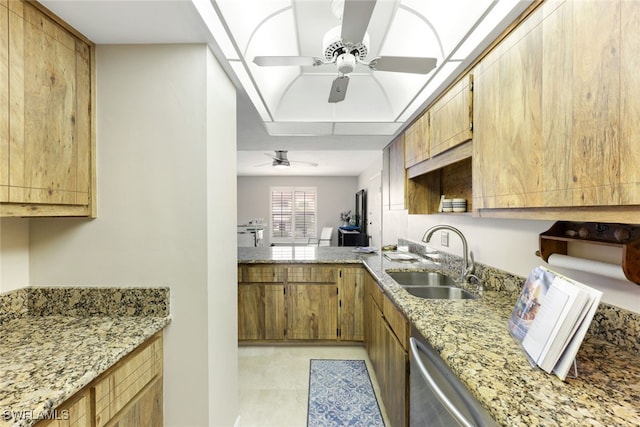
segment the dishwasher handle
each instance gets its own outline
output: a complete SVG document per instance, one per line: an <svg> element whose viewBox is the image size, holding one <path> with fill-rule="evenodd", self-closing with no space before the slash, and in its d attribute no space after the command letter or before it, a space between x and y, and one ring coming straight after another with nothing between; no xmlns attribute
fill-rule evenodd
<svg viewBox="0 0 640 427"><path fill-rule="evenodd" d="M434 393L455 419L464 427L473 427L476 425L466 418L451 401L446 394L442 391L425 366L419 354L421 352L426 355L429 359L433 360L433 356L432 351L423 344L413 337L410 337L410 345L412 356L420 369L420 373L426 381Z"/></svg>

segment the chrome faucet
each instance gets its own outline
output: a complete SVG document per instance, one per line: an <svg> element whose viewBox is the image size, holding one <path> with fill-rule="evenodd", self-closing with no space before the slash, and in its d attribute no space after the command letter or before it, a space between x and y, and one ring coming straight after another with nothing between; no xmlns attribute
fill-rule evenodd
<svg viewBox="0 0 640 427"><path fill-rule="evenodd" d="M464 283L468 283L468 279L473 275L475 265L472 251L468 251L468 245L465 237L460 230L451 226L442 224L444 225L437 225L430 228L426 231L422 239L423 242L428 243L435 231L442 230L448 230L453 232L459 236L462 242L463 249L463 253L462 260L463 258L462 274L461 278Z"/></svg>

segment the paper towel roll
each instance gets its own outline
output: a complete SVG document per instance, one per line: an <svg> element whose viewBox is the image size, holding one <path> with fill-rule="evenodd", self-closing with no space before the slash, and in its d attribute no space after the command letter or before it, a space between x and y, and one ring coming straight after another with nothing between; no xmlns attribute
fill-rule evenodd
<svg viewBox="0 0 640 427"><path fill-rule="evenodd" d="M628 280L625 275L620 265L585 259L559 254L551 254L548 259L548 264L550 265L581 271L621 280Z"/></svg>

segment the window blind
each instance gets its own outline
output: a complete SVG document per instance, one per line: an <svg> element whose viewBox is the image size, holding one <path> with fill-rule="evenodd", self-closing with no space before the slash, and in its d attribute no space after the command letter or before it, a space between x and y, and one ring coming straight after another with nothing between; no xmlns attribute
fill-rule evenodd
<svg viewBox="0 0 640 427"><path fill-rule="evenodd" d="M293 187L281 188L271 188L271 237L276 240L305 240L316 237L317 188L299 188Z"/></svg>

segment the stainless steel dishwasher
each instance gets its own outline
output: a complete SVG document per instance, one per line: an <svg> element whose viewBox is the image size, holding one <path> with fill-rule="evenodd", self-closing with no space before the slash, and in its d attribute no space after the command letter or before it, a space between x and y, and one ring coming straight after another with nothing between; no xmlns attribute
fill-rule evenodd
<svg viewBox="0 0 640 427"><path fill-rule="evenodd" d="M484 408L450 369L433 348L413 326L410 341L410 427L452 427L463 426L467 427L498 426Z"/></svg>

